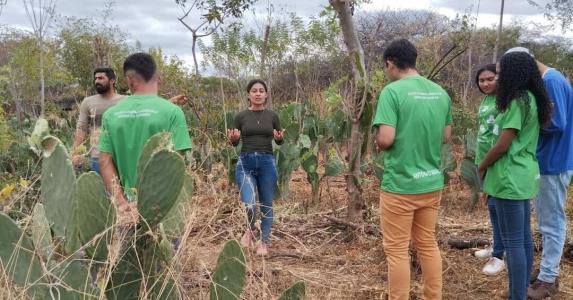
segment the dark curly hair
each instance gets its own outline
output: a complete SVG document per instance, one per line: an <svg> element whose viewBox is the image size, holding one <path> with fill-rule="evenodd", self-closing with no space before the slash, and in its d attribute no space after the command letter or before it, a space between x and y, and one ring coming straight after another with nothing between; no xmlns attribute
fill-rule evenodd
<svg viewBox="0 0 573 300"><path fill-rule="evenodd" d="M477 71L476 70L475 81L476 85L480 92L485 94L482 90L479 84L479 76L485 71L487 71L497 74L496 65L497 64L487 64L479 67Z"/></svg>
<svg viewBox="0 0 573 300"><path fill-rule="evenodd" d="M538 113L538 121L541 126L546 126L550 121L552 106L543 84L542 79L535 60L528 54L524 52L512 52L502 55L500 62L500 71L498 75L497 90L497 98L496 102L497 108L500 112L504 112L514 100L522 101L528 106L530 100L528 96L528 90L535 96Z"/></svg>

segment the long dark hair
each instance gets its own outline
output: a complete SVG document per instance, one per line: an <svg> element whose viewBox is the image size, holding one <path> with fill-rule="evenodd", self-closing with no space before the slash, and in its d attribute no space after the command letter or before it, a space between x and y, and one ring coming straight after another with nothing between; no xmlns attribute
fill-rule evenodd
<svg viewBox="0 0 573 300"><path fill-rule="evenodd" d="M479 77L483 72L488 71L493 72L491 73L497 74L496 65L497 64L487 64L480 67L479 67L477 71L476 70L475 81L476 85L480 92L485 94L479 85Z"/></svg>
<svg viewBox="0 0 573 300"><path fill-rule="evenodd" d="M503 55L500 61L500 71L498 75L496 104L499 111L504 112L510 105L512 101L517 100L522 101L529 106L528 90L535 96L538 113L538 121L541 126L545 126L550 121L552 106L543 84L541 76L534 58L527 53L523 52L513 52Z"/></svg>

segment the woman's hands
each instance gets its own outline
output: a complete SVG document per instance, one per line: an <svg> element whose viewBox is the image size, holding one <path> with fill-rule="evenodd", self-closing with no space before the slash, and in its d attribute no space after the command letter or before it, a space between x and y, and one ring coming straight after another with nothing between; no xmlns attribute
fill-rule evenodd
<svg viewBox="0 0 573 300"><path fill-rule="evenodd" d="M273 133L275 141L280 142L283 140L284 136L285 129L279 130L273 129Z"/></svg>
<svg viewBox="0 0 573 300"><path fill-rule="evenodd" d="M240 130L236 129L228 129L227 132L227 136L230 142L234 145L239 141L241 134Z"/></svg>

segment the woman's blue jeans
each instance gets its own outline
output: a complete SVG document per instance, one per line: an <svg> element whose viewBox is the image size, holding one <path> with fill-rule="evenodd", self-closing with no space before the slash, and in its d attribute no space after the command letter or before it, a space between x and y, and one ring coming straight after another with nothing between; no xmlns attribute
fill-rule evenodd
<svg viewBox="0 0 573 300"><path fill-rule="evenodd" d="M493 238L493 249L492 256L500 259L504 259L505 248L503 242L503 240L501 236L500 227L497 217L497 214L495 206L495 202L494 197L488 196L487 200L490 220L492 226Z"/></svg>
<svg viewBox="0 0 573 300"><path fill-rule="evenodd" d="M531 229L530 224L530 215L531 213L529 200L510 200L491 197L494 202L497 218L503 243L505 247L509 281L509 299L527 299L527 291L529 283L529 278L532 270L533 260L533 246Z"/></svg>
<svg viewBox="0 0 573 300"><path fill-rule="evenodd" d="M241 153L236 166L236 181L239 188L241 201L245 204L247 213L248 225L251 230L255 229L256 215L256 206L257 190L260 203L261 217L261 240L268 244L273 218L273 202L274 190L278 180L275 159L271 153L259 152Z"/></svg>

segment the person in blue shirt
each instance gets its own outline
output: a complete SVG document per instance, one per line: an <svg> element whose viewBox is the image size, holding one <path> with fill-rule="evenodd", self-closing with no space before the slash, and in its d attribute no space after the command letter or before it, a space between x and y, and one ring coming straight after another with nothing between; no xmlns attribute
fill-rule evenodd
<svg viewBox="0 0 573 300"><path fill-rule="evenodd" d="M537 155L540 171L540 188L535 203L538 230L542 236L542 253L539 274L528 290L528 297L535 299L543 299L559 293L559 267L566 238L566 222L565 204L567 197L567 191L573 175L573 90L568 80L557 70L537 61L538 68L543 79L546 90L553 104L553 110L550 126L541 129L537 149ZM506 53L519 51L529 53L533 58L533 54L529 49L521 47L510 48Z"/></svg>

